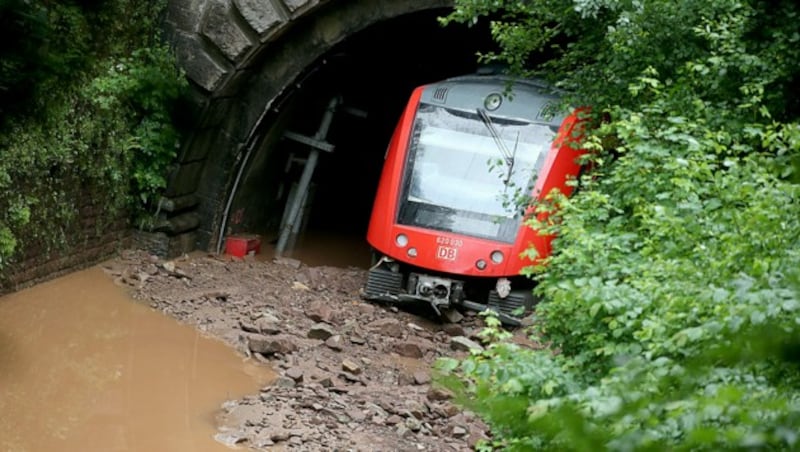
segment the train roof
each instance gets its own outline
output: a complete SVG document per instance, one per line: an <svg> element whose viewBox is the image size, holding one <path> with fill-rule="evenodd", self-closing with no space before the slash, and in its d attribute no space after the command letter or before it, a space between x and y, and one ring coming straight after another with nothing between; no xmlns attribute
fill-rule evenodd
<svg viewBox="0 0 800 452"><path fill-rule="evenodd" d="M425 103L472 112L484 107L491 116L518 119L548 124L558 127L566 115L556 110L561 99L545 83L536 80L516 79L502 75L465 75L444 80L424 86L421 99ZM495 100L499 95L502 101L495 109L486 108L487 100L491 95Z"/></svg>

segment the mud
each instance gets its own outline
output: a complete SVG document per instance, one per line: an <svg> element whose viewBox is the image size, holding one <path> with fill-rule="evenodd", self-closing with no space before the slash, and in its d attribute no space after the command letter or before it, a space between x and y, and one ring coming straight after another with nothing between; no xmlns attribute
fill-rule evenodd
<svg viewBox="0 0 800 452"><path fill-rule="evenodd" d="M220 341L206 337L198 330L182 324L135 302L101 270L98 266L0 298L0 451L112 451L117 452L150 451L224 451L229 449L213 438L218 432L217 416L223 401L256 392L277 377L268 367L245 358Z"/></svg>
<svg viewBox="0 0 800 452"><path fill-rule="evenodd" d="M360 294L367 270L355 267L309 266L296 259L231 258L225 256L195 255L165 262L139 252L128 252L106 268L118 283L131 287L136 299L225 342L237 350L280 372L277 381L241 398L234 397L223 405L218 440L227 444L259 450L450 451L471 450L480 439L489 437L486 425L470 413L461 411L452 401L450 394L431 385L431 365L441 356L464 357L470 347L478 347L476 333L483 327L480 318L469 312L452 316L453 323L444 323L424 313L418 314L361 301ZM523 346L536 347L521 334L514 339Z"/></svg>

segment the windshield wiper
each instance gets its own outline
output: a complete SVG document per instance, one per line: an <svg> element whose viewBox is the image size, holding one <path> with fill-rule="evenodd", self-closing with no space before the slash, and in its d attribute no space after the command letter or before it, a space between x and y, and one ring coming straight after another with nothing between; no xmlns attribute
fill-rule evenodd
<svg viewBox="0 0 800 452"><path fill-rule="evenodd" d="M508 172L504 181L504 184L508 185L512 175L519 138L519 132L517 135L513 152L509 151L503 140L490 117L484 108L477 108L477 113L489 131L491 136L502 156L508 168Z"/></svg>

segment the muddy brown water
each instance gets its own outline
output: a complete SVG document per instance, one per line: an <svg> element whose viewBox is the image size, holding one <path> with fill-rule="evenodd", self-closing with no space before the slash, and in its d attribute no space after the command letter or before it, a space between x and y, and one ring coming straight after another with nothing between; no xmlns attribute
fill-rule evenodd
<svg viewBox="0 0 800 452"><path fill-rule="evenodd" d="M0 298L0 451L121 452L155 451L196 452L232 450L213 439L216 432L215 416L224 401L253 393L275 378L271 369L247 361L221 342L203 336L196 330L132 301L123 288L116 286L100 267L94 267Z"/></svg>
<svg viewBox="0 0 800 452"><path fill-rule="evenodd" d="M355 267L365 269L369 268L371 261L371 251L365 235L348 234L325 231L312 230L299 235L284 252L282 256L296 259L310 266L322 266ZM268 233L263 236L266 243L262 243L261 259L272 259L275 255L275 245L277 233Z"/></svg>

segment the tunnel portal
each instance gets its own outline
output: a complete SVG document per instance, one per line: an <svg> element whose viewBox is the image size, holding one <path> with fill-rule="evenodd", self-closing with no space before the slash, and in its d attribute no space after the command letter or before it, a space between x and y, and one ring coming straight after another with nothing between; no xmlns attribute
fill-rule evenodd
<svg viewBox="0 0 800 452"><path fill-rule="evenodd" d="M195 230L181 231L174 227L161 233L169 236L171 248L194 248L220 253L227 235L241 233L259 234L265 244L279 242L281 224L285 225L293 196L312 151L318 155L305 203L297 205L302 214L286 246L287 250L308 235L359 244L366 250L365 233L389 138L412 90L418 85L477 71L477 53L493 49L487 25L481 23L471 27L457 25L441 26L437 19L450 11L446 7L423 7L374 20L374 12L366 19L359 8L333 9L337 3L329 1L328 10L314 15L314 19L298 23L274 44L251 58L251 62L225 85L207 94L205 118L182 153L181 166L171 180L167 195L174 204L188 206L182 211L179 207L163 213L174 220L194 215ZM342 21L348 13L354 18L349 27L340 27L339 38L331 38L330 16ZM324 118L333 105L327 127Z"/></svg>

